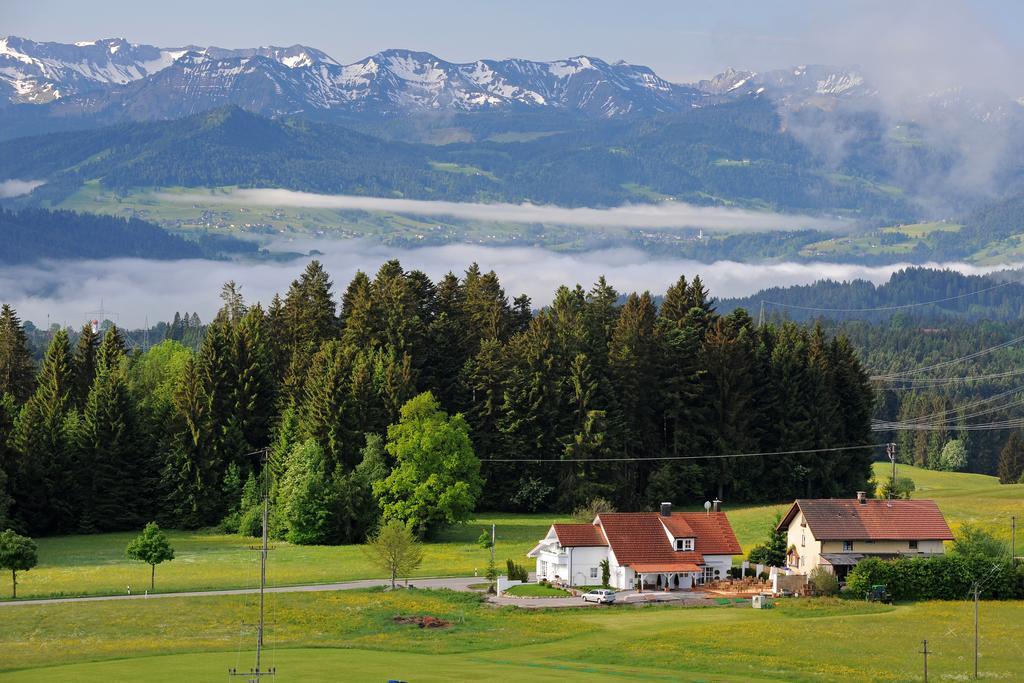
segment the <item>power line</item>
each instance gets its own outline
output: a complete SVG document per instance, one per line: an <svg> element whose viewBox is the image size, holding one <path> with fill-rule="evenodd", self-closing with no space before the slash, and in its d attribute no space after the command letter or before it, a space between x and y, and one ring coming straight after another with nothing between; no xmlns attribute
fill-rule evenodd
<svg viewBox="0 0 1024 683"><path fill-rule="evenodd" d="M909 370L896 372L873 376L869 379L876 381L894 381L908 378L907 376L918 374L932 370L946 367L982 356L992 352L998 350L1017 344L1024 341L1024 336L1020 336L994 346L957 358Z"/></svg>
<svg viewBox="0 0 1024 683"><path fill-rule="evenodd" d="M727 454L720 454L689 456L616 457L610 458L578 458L556 459L528 458L510 458L482 459L482 463L571 463L575 462L590 463L623 462L673 461L684 460L719 459L755 457L782 455L795 455L860 450L884 447L888 444L881 443L839 447L782 451Z"/></svg>

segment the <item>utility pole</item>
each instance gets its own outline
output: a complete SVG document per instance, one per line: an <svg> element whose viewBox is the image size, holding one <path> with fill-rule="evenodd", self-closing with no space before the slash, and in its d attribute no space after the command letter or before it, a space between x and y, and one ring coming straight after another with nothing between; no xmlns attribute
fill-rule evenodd
<svg viewBox="0 0 1024 683"><path fill-rule="evenodd" d="M929 652L928 651L928 642L926 638L923 642L923 649L919 652L923 654L924 664L924 683L928 683L928 667L927 660Z"/></svg>
<svg viewBox="0 0 1024 683"><path fill-rule="evenodd" d="M893 498L895 494L896 480L896 443L888 443L886 447L886 452L892 464L892 472L888 500L889 500L888 504L891 508Z"/></svg>
<svg viewBox="0 0 1024 683"><path fill-rule="evenodd" d="M246 676L248 683L260 683L262 677L268 676L276 679L276 667L265 670L261 669L261 661L264 637L265 615L266 564L268 549L269 485L269 473L268 460L269 448L263 449L264 487L262 523L262 543L260 548L261 574L261 580L259 592L259 619L257 627L257 639L255 667L248 672L239 672L234 669L229 669L229 676Z"/></svg>
<svg viewBox="0 0 1024 683"><path fill-rule="evenodd" d="M978 583L975 583L974 588L974 603L975 607L974 622L974 678L978 679L979 639L979 623L978 619L979 607L979 587Z"/></svg>
<svg viewBox="0 0 1024 683"><path fill-rule="evenodd" d="M496 531L496 524L492 523L491 541L490 545L491 557L491 564L494 564L495 547Z"/></svg>
<svg viewBox="0 0 1024 683"><path fill-rule="evenodd" d="M1016 517L1011 515L1011 566L1015 565L1016 560L1015 547Z"/></svg>
<svg viewBox="0 0 1024 683"><path fill-rule="evenodd" d="M758 321L758 328L762 327L764 325L765 303L763 300L760 303L760 309Z"/></svg>

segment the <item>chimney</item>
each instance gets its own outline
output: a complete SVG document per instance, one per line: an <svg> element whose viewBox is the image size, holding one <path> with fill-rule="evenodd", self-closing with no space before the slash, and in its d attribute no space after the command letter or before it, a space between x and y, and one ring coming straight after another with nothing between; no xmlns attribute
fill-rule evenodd
<svg viewBox="0 0 1024 683"><path fill-rule="evenodd" d="M866 505L867 500L866 499L866 491L857 491L857 499L860 505Z"/></svg>
<svg viewBox="0 0 1024 683"><path fill-rule="evenodd" d="M712 511L718 513L716 512L720 512L720 508L722 501L716 498L712 502Z"/></svg>
<svg viewBox="0 0 1024 683"><path fill-rule="evenodd" d="M672 502L662 502L660 508L660 515L666 517L670 517L672 513Z"/></svg>

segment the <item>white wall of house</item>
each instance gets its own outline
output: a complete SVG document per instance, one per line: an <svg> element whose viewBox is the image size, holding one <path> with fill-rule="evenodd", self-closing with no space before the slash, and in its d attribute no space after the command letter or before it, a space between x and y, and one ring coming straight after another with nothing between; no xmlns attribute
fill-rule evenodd
<svg viewBox="0 0 1024 683"><path fill-rule="evenodd" d="M537 580L546 579L550 581L557 581L574 586L601 585L601 562L609 557L608 547L582 547L568 548L554 545L548 549L543 549L537 553L537 566L536 570Z"/></svg>
<svg viewBox="0 0 1024 683"><path fill-rule="evenodd" d="M732 565L732 556L728 555L704 555L704 566L712 571L708 575L715 579L723 579L728 578L728 572Z"/></svg>

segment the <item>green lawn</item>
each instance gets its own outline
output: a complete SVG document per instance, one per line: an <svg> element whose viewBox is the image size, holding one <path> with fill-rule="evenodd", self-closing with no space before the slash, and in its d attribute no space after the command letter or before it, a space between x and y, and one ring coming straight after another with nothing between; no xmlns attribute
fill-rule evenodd
<svg viewBox="0 0 1024 683"><path fill-rule="evenodd" d="M531 583L514 586L506 590L504 594L519 597L565 597L569 595L569 592L560 588Z"/></svg>
<svg viewBox="0 0 1024 683"><path fill-rule="evenodd" d="M483 606L476 595L429 591L345 592L269 596L266 665L277 667L283 680L324 681L445 680L738 681L920 680L920 640L929 639L929 669L935 680L967 680L972 660L973 607L969 602L941 602L887 606L854 601L796 599L779 601L777 609L761 611L739 606L696 608L662 606L614 607L602 610L528 610ZM11 605L0 611L0 681L222 680L228 667L249 668L253 659L252 627L253 595L37 606ZM1018 680L1024 655L1024 602L983 602L981 609L981 670L986 680ZM399 616L433 615L451 622L448 629L425 629L394 623Z"/></svg>
<svg viewBox="0 0 1024 683"><path fill-rule="evenodd" d="M19 575L19 598L124 593L130 585L133 592L141 592L149 586L149 569L147 565L125 559L123 550L134 533L114 533L89 536L53 537L38 539L40 563L37 568ZM248 538L205 532L168 532L176 554L176 559L157 567L156 588L161 592L247 587L257 585L259 580L257 554L251 550L256 541ZM480 548L475 542L482 529L497 525L496 559L501 566L508 557L523 562L526 554L546 532L551 522L558 519L552 515L484 515L470 524L443 532L437 540L428 544L423 564L412 576L450 576L485 575L490 552ZM277 541L270 555L268 580L271 585L322 583L380 577L384 575L368 561L361 546L296 546ZM0 596L9 597L9 577L3 574L0 578Z"/></svg>
<svg viewBox="0 0 1024 683"><path fill-rule="evenodd" d="M40 566L19 576L19 598L122 593L130 586L137 593L148 587L148 566L124 559L124 547L134 534L121 533L87 536L39 538ZM245 587L258 583L258 565L252 539L206 532L170 532L177 559L157 568L157 590L162 592ZM465 576L485 573L489 554L474 543L482 530L497 524L496 560L500 566L509 558L526 563L525 555L546 532L550 523L566 519L552 514L520 515L485 515L463 527L448 530L426 548L424 563L413 576ZM913 497L935 499L954 529L967 520L1009 539L1009 516L1015 515L1024 526L1024 485L1000 485L994 477L973 474L938 472L900 465L899 475L912 477L918 487ZM269 581L276 586L383 577L381 572L368 562L360 546L322 547L276 543L270 558ZM783 512L788 505L730 506L727 500L724 508L745 552L764 540L776 512ZM875 480L882 481L890 472L886 464L875 465ZM7 577L0 577L0 595L8 596ZM1024 532L1018 547L1024 547ZM702 509L698 504L688 509Z"/></svg>

